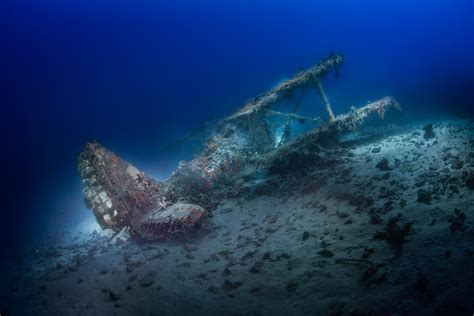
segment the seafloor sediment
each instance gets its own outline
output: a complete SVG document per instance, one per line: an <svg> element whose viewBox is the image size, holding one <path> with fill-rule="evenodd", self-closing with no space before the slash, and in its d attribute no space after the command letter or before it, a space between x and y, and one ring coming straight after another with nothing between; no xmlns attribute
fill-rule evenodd
<svg viewBox="0 0 474 316"><path fill-rule="evenodd" d="M446 119L433 122L432 130L425 122L396 129L389 135L381 136L361 142L349 142L334 151L338 163L327 166L314 166L246 184L246 189L220 203L210 219L210 233L203 234L185 244L162 243L152 244L125 240L106 231L97 231L90 234L70 232L45 240L42 247L27 250L5 262L0 290L0 312L4 315L51 315L55 314L78 315L180 315L424 315L471 315L474 310L474 155L474 120Z"/></svg>

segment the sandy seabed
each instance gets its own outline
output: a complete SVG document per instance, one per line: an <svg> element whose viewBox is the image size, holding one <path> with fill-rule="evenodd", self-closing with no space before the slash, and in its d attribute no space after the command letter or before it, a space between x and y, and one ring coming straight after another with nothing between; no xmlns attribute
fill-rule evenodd
<svg viewBox="0 0 474 316"><path fill-rule="evenodd" d="M44 240L41 247L26 248L17 256L3 260L0 287L0 315L372 315L473 315L474 308L474 121L449 118L432 122L434 137L427 138L422 123L406 126L389 135L351 146L341 152L341 163L334 167L281 178L281 186L261 184L250 194L223 201L214 211L210 221L212 230L201 237L184 243L146 244L124 239L107 231L69 231Z"/></svg>

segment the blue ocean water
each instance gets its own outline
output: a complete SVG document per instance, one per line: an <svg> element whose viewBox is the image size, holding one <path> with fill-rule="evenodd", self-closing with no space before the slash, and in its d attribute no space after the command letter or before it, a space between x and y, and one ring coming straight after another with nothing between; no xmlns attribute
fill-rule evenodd
<svg viewBox="0 0 474 316"><path fill-rule="evenodd" d="M151 175L161 179L167 177L177 162L160 152L160 148L172 140L226 115L247 100L295 73L301 67L308 67L333 51L342 52L346 60L339 80L329 77L326 87L336 112L344 112L352 106L387 95L395 95L408 113L472 112L474 65L474 8L471 0L394 1L352 0L322 1L165 1L53 1L5 0L0 5L0 58L2 87L1 118L3 183L1 228L2 242L11 243L33 238L91 215L84 205L75 165L77 156L87 141L96 139Z"/></svg>
<svg viewBox="0 0 474 316"><path fill-rule="evenodd" d="M474 0L336 0L332 1L258 0L221 1L215 0L94 0L71 1L51 0L1 0L0 5L0 119L2 182L0 233L3 260L0 269L0 314L100 314L218 315L227 314L272 315L276 314L389 315L472 314L473 202L474 178L473 143L474 93ZM250 99L335 52L345 55L338 79L332 71L323 83L336 115L386 96L394 96L404 109L395 120L378 121L377 128L393 127L394 134L374 133L359 143L355 137L344 144L349 150L327 151L328 167L324 158L303 166L292 175L266 179L259 172L239 187L247 196L225 200L210 213L208 226L185 243L142 243L113 237L111 230L101 230L83 198L81 182L77 170L77 158L88 141L95 140L159 181L168 178L180 159L191 159L197 150L186 135L197 136ZM320 99L315 90L302 103L300 114L327 117Z"/></svg>

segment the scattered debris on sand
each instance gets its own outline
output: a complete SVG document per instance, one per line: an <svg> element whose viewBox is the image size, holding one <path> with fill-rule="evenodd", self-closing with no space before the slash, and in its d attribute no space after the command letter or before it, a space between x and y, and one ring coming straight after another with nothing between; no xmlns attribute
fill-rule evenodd
<svg viewBox="0 0 474 316"><path fill-rule="evenodd" d="M107 229L88 234L73 232L45 241L44 246L26 251L5 263L13 270L1 285L0 308L14 314L53 314L59 311L70 314L135 314L139 313L184 314L199 311L207 315L238 312L242 314L328 314L335 310L363 314L444 314L450 310L467 311L473 308L469 295L472 291L474 273L471 268L474 256L472 219L474 203L470 188L464 185L466 175L473 172L474 162L469 145L474 129L471 121L448 120L434 124L438 144L431 147L416 145L424 136L414 132L422 127L400 128L399 132L338 151L339 158L333 167L321 168L317 161L307 166L307 173L275 173L267 181L253 185L267 187L265 196L250 186L239 195L224 199L217 205L209 222L211 232L185 242L153 243L136 242L132 240L117 242L117 232ZM438 159L447 148L464 162L462 169L451 169L449 160ZM376 166L385 156L394 169L387 178ZM431 200L428 204L418 201L419 189L431 192ZM448 189L450 184L456 186L457 190Z"/></svg>
<svg viewBox="0 0 474 316"><path fill-rule="evenodd" d="M474 236L473 219L474 157L473 153L474 120L447 118L431 123L435 137L428 141L422 131L425 122L401 124L386 132L390 116L388 109L398 107L394 98L385 98L343 115L334 115L308 133L292 134L283 142L261 136L267 133L257 125L244 123L267 122L263 118L278 116L270 108L274 101L282 99L301 82L311 83L310 73L327 71L342 61L333 57L325 68L317 66L253 100L223 123L203 152L191 161L182 163L170 179L163 182L155 181L97 143L89 143L79 159L79 169L84 182L84 194L101 228L92 232L68 231L43 241L40 246L25 249L14 258L4 258L0 286L0 314L25 315L69 314L74 315L221 315L225 314L246 315L419 315L468 314L473 312L474 272L472 268ZM368 127L357 141L341 141L339 137L362 126ZM382 116L384 133L375 135L369 124L370 115L378 122Z"/></svg>

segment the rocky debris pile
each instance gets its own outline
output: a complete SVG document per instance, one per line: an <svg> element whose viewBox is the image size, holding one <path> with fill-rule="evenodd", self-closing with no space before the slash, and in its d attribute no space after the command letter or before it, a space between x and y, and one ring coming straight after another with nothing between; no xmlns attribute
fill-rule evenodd
<svg viewBox="0 0 474 316"><path fill-rule="evenodd" d="M397 256L401 256L403 248L403 244L409 241L405 238L409 235L412 227L412 223L404 221L401 214L398 214L397 216L390 218L385 227L385 230L377 232L374 236L375 239L380 240L385 240L394 250Z"/></svg>
<svg viewBox="0 0 474 316"><path fill-rule="evenodd" d="M451 232L455 233L453 232L459 231L463 232L466 230L465 223L467 217L463 211L462 213L459 209L455 208L453 213L451 217L449 218L449 222L451 223L449 227Z"/></svg>
<svg viewBox="0 0 474 316"><path fill-rule="evenodd" d="M473 173L465 175L465 186L472 191L473 189L474 191L474 171Z"/></svg>
<svg viewBox="0 0 474 316"><path fill-rule="evenodd" d="M424 126L423 129L424 132L423 137L426 141L427 140L437 137L436 136L433 130L433 126L432 124L428 124Z"/></svg>
<svg viewBox="0 0 474 316"><path fill-rule="evenodd" d="M431 191L427 191L427 190L420 189L419 191L418 189L418 194L417 201L421 203L429 204L431 201L432 195Z"/></svg>
<svg viewBox="0 0 474 316"><path fill-rule="evenodd" d="M372 285L380 285L386 281L388 273L386 270L383 270L371 263L370 263L368 268L363 271L361 275L359 280L362 285L366 287L368 287Z"/></svg>
<svg viewBox="0 0 474 316"><path fill-rule="evenodd" d="M383 159L379 161L376 165L376 169L377 168L382 171L389 171L393 170L390 166L387 158L383 158Z"/></svg>

